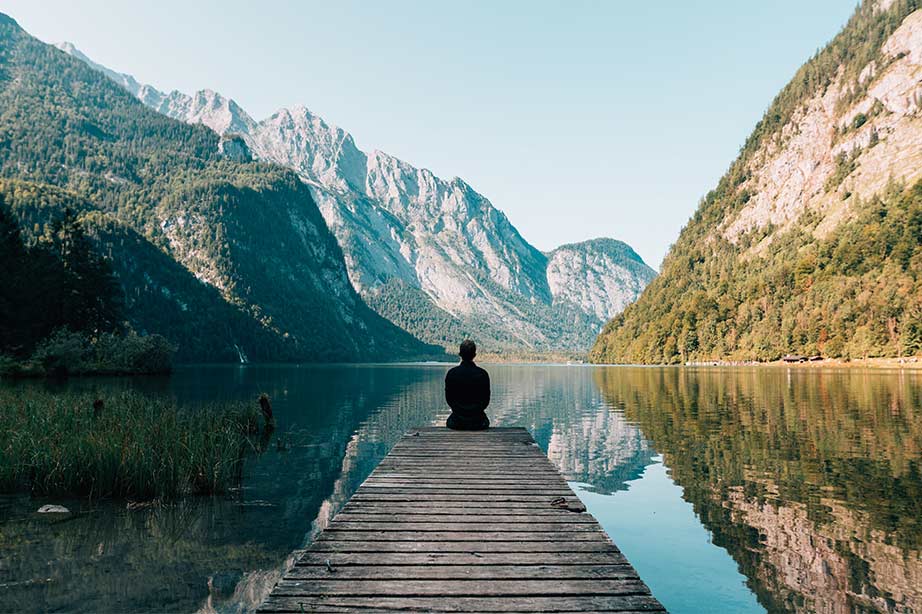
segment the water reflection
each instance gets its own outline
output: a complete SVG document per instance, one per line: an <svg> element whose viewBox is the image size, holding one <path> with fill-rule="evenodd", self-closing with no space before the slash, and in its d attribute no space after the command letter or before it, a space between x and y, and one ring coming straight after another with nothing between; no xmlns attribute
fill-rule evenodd
<svg viewBox="0 0 922 614"><path fill-rule="evenodd" d="M0 588L3 592L2 608L11 611L171 611L242 612L254 609L292 560L291 552L306 545L324 527L404 432L415 426L440 422L447 416L442 390L445 366L378 366L247 367L202 367L183 369L167 379L70 380L60 391L91 388L103 396L110 390L131 386L153 395L169 395L183 402L253 399L263 390L270 395L280 427L276 434L283 446L270 442L264 454L248 461L243 487L230 499L187 501L174 506L128 511L123 504L62 502L78 513L65 519L48 519L33 513L44 502L22 497L7 497L0 508ZM602 493L622 488L626 480L637 476L653 455L639 431L620 415L603 410L601 395L588 370L556 367L492 367L494 398L490 413L496 425L527 425L569 479L590 483ZM47 385L29 382L16 385Z"/></svg>
<svg viewBox="0 0 922 614"><path fill-rule="evenodd" d="M770 612L922 612L920 594L922 407L920 378L880 374L729 370L648 369L547 366L490 366L494 397L490 412L494 424L525 426L570 481L585 484L587 505L621 546L636 544L638 570L674 613L759 611L757 601ZM123 611L246 612L258 605L300 548L322 530L402 434L410 428L445 420L442 381L446 365L367 366L205 367L182 369L169 379L70 381L65 389L93 387L102 396L114 388L130 386L185 402L254 399L263 390L272 396L282 447L271 441L264 453L248 462L242 488L230 498L189 500L176 505L128 511L123 504L34 500L24 496L0 498L0 609L7 611ZM77 513L65 518L47 518L33 513L42 503L63 503ZM657 564L644 565L643 552L655 553Z"/></svg>
<svg viewBox="0 0 922 614"><path fill-rule="evenodd" d="M760 601L770 612L922 612L922 479L919 460L922 447L922 387L918 376L844 371L822 372L775 369L725 370L644 369L606 369L596 371L596 379L610 404L639 426L660 453L704 525L713 533L715 543L727 549L739 565Z"/></svg>

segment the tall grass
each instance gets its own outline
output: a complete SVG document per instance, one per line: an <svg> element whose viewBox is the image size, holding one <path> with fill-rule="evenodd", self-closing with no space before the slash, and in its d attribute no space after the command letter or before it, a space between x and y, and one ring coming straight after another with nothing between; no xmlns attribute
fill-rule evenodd
<svg viewBox="0 0 922 614"><path fill-rule="evenodd" d="M94 411L95 395L80 393L50 393L38 389L0 389L0 492L30 490L34 494L99 498L170 499L192 494L214 494L224 492L240 480L245 453L253 446L250 437L260 430L257 406L181 408L171 401L150 398L135 392L125 392L103 397L104 405L99 411Z"/></svg>

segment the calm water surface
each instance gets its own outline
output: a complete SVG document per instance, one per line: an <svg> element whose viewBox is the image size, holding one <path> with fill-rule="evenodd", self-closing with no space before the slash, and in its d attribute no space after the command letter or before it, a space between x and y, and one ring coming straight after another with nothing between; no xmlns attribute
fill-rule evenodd
<svg viewBox="0 0 922 614"><path fill-rule="evenodd" d="M675 614L725 612L920 613L922 605L922 374L774 369L704 369L489 365L495 394L489 412L495 425L527 427L666 607ZM170 506L128 511L124 504L32 499L22 496L0 498L0 610L25 612L66 611L243 612L253 610L292 561L292 551L309 544L407 429L444 420L443 365L371 365L367 366L189 367L165 379L71 381L66 387L109 391L129 386L185 402L253 399L263 390L272 396L282 443L249 460L243 486L229 498L189 500ZM34 514L43 503L62 503L76 513L64 519Z"/></svg>

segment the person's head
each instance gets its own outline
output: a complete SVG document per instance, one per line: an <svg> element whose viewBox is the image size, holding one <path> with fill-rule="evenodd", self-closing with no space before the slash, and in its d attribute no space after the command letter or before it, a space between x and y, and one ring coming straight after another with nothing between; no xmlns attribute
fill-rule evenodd
<svg viewBox="0 0 922 614"><path fill-rule="evenodd" d="M476 344L471 339L465 339L460 345L459 354L463 361L469 361L473 360L476 355Z"/></svg>

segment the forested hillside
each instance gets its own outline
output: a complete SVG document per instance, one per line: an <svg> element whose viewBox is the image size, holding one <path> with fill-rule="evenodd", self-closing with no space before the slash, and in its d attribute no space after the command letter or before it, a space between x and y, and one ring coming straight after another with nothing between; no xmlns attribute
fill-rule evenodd
<svg viewBox="0 0 922 614"><path fill-rule="evenodd" d="M219 137L206 127L189 125L153 112L102 75L64 53L29 36L10 18L0 14L0 179L0 187L28 242L37 242L65 205L73 208L94 244L112 265L122 290L127 321L137 330L161 333L178 345L181 360L238 360L242 355L254 360L349 360L417 356L433 350L371 311L356 294L349 283L341 252L307 189L294 173L273 165L232 161L219 152Z"/></svg>
<svg viewBox="0 0 922 614"><path fill-rule="evenodd" d="M191 96L177 91L166 93L92 61L72 44L63 42L58 47L106 76L156 111L189 123L206 125L224 137L225 150L290 167L308 186L343 251L350 280L365 301L379 314L421 339L454 350L460 338L471 336L493 351L511 353L561 350L582 352L588 349L605 322L636 298L655 273L629 246L608 238L561 246L546 255L529 243L503 213L461 178L445 179L381 151L364 152L357 147L351 135L301 106L285 108L258 122L232 100L212 90L200 90Z"/></svg>
<svg viewBox="0 0 922 614"><path fill-rule="evenodd" d="M864 1L841 33L803 67L775 99L719 185L704 198L662 265L661 275L649 285L639 300L606 325L590 355L595 362L671 363L724 359L773 360L789 353L830 357L902 356L922 353L922 134L922 15L919 0Z"/></svg>

